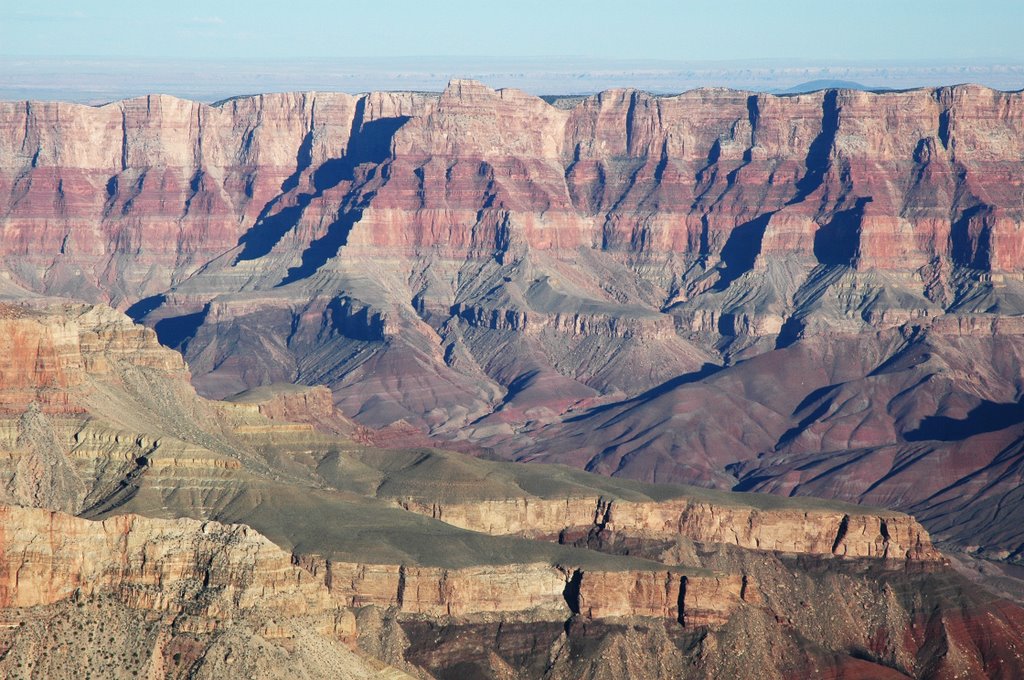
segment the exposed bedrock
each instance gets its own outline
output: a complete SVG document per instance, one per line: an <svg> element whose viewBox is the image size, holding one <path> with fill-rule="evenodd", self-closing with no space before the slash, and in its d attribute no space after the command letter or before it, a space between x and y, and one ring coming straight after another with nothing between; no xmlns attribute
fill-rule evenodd
<svg viewBox="0 0 1024 680"><path fill-rule="evenodd" d="M592 531L647 541L674 541L681 536L698 543L725 543L748 549L823 556L831 555L899 560L936 560L941 558L931 544L928 534L912 517L895 513L872 514L868 511L852 515L835 510L758 509L751 507L733 507L688 499L640 502L601 498L549 500L523 498L469 503L427 504L410 499L399 500L402 507L460 527L496 535L518 535L555 538Z"/></svg>

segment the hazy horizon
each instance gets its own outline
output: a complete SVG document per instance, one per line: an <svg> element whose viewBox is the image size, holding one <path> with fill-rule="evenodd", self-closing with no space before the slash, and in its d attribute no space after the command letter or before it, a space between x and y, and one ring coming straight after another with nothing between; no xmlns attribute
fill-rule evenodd
<svg viewBox="0 0 1024 680"><path fill-rule="evenodd" d="M78 0L51 0L30 7L14 0L0 0L0 99L60 99L92 103L157 92L206 101L242 94L288 90L440 90L451 77L473 77L493 87L516 87L535 94L588 94L612 87L633 87L657 93L674 93L705 86L772 92L815 80L849 80L869 88L905 88L973 82L1004 90L1024 89L1024 41L1019 40L1019 27L1024 24L1024 3L1007 0L982 0L968 5L957 0L865 0L855 8L808 0L775 3L747 0L726 4L681 0L641 0L628 4L607 0L522 0L515 3L482 5L471 0L448 0L443 3L395 0L359 4L298 0L287 8L257 0L179 0L174 3L142 3L126 0L89 3Z"/></svg>
<svg viewBox="0 0 1024 680"><path fill-rule="evenodd" d="M971 82L1003 90L1024 89L1024 64L975 59L957 63L917 60L887 62L790 60L778 59L697 61L641 59L606 59L582 57L399 57L271 60L236 59L130 59L106 57L0 57L0 100L61 100L92 104L155 93L209 102L241 95L280 91L342 91L352 93L387 90L441 91L451 78L472 78L495 88L514 87L538 95L566 95L589 94L616 87L630 87L661 94L677 93L700 87L721 87L764 92L782 92L808 82L841 81L872 89L899 89L940 86Z"/></svg>

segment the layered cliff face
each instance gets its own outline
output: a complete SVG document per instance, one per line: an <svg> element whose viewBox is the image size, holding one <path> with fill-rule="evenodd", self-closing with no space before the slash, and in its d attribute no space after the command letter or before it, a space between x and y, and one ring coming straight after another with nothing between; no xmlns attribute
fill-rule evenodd
<svg viewBox="0 0 1024 680"><path fill-rule="evenodd" d="M47 412L60 413L84 412L85 404L69 397L92 378L116 380L117 364L127 361L140 368L162 371L184 382L190 378L181 357L158 346L155 333L130 323L124 316L106 307L77 304L60 305L40 302L35 309L32 305L0 305L0 338L3 342L0 369L0 408L6 414L22 414L32 402ZM47 308L61 310L48 313Z"/></svg>
<svg viewBox="0 0 1024 680"><path fill-rule="evenodd" d="M894 559L932 560L939 558L927 534L912 518L905 516L875 516L859 511L852 516L837 510L810 510L791 508L730 507L728 503L700 502L693 498L648 502L579 498L564 501L521 499L428 505L414 500L401 500L402 508L428 515L459 527L496 535L521 535L558 538L561 542L574 535L600 539L604 535L644 542L673 542L679 535L700 543L723 543L748 549L812 555L832 555Z"/></svg>
<svg viewBox="0 0 1024 680"><path fill-rule="evenodd" d="M0 156L7 170L0 186L9 199L4 224L5 242L15 276L33 288L133 303L148 292L156 294L237 245L248 225L259 225L246 243L246 257L264 253L273 234L281 210L303 211L312 198L344 181L345 169L324 165L363 143L363 134L381 120L394 120L422 110L421 96L377 95L358 98L340 94L283 94L231 100L215 107L154 95L95 108L61 103L4 103ZM282 189L308 191L299 207L278 202Z"/></svg>

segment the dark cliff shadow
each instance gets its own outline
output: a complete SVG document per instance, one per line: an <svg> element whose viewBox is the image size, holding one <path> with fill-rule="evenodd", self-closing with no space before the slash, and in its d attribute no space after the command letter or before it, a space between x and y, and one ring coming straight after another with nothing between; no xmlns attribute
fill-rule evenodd
<svg viewBox="0 0 1024 680"><path fill-rule="evenodd" d="M161 293L141 299L126 309L125 314L131 318L136 323L141 323L142 319L159 307L166 301L166 295Z"/></svg>
<svg viewBox="0 0 1024 680"><path fill-rule="evenodd" d="M608 410L630 403L647 401L685 385L698 382L723 370L726 367L708 362L703 364L701 368L695 371L677 376L633 397L622 401L610 403L593 408L582 414L568 418L563 422L575 422L582 421Z"/></svg>
<svg viewBox="0 0 1024 680"><path fill-rule="evenodd" d="M857 199L854 207L834 213L829 222L820 226L815 233L813 248L814 256L822 265L851 265L858 254L860 242L860 229L865 207L872 200L869 196Z"/></svg>
<svg viewBox="0 0 1024 680"><path fill-rule="evenodd" d="M1014 425L1024 423L1024 403L1000 403L984 400L962 419L955 419L943 416L930 416L923 419L917 429L904 433L903 438L907 442L930 441L959 441L975 435L1001 430Z"/></svg>
<svg viewBox="0 0 1024 680"><path fill-rule="evenodd" d="M177 349L183 353L187 350L188 343L194 336L204 321L209 309L208 305L198 312L163 319L157 322L153 327L161 344L169 348Z"/></svg>
<svg viewBox="0 0 1024 680"><path fill-rule="evenodd" d="M744 273L750 270L753 266L757 256L761 252L762 241L768 224L774 212L769 212L734 228L730 234L721 252L721 259L725 266L718 281L714 286L714 290L723 290Z"/></svg>
<svg viewBox="0 0 1024 680"><path fill-rule="evenodd" d="M363 208L354 208L342 211L336 220L330 224L323 236L310 242L309 246L303 251L299 265L289 268L285 276L275 287L280 287L311 276L330 259L335 256L346 243L352 227L362 218Z"/></svg>
<svg viewBox="0 0 1024 680"><path fill-rule="evenodd" d="M836 385L828 385L814 390L805 397L792 413L794 416L808 409L816 402L820 402L794 426L790 428L780 436L775 446L775 450L779 450L795 439L805 430L829 412L833 404L833 398L824 398L836 389Z"/></svg>
<svg viewBox="0 0 1024 680"><path fill-rule="evenodd" d="M243 248L236 261L253 260L267 255L297 223L308 206L327 191L347 181L354 182L356 178L356 168L367 163L380 164L388 158L392 139L397 130L409 120L408 115L365 122L365 99L360 99L357 103L345 156L326 161L313 171L311 181L313 192L303 192L296 195L293 204L273 211L298 185L300 178L312 167L312 131L307 134L298 152L295 172L282 183L280 194L267 203L254 224L238 241ZM329 247L331 242L338 240L336 236L320 246ZM326 238L312 242L311 247Z"/></svg>
<svg viewBox="0 0 1024 680"><path fill-rule="evenodd" d="M777 337L774 349L777 350L784 349L794 344L802 338L806 325L801 319L795 316L790 316L783 324Z"/></svg>
<svg viewBox="0 0 1024 680"><path fill-rule="evenodd" d="M990 208L983 204L968 209L951 225L950 240L952 260L955 264L974 269L988 269L990 265L990 253L991 229L989 224ZM972 235L972 222L981 221L981 227Z"/></svg>
<svg viewBox="0 0 1024 680"><path fill-rule="evenodd" d="M822 184L830 163L830 153L838 132L839 120L839 112L837 100L837 92L833 90L825 93L822 104L822 129L809 146L805 162L807 170L803 177L796 182L797 194L787 204L794 204L802 202Z"/></svg>
<svg viewBox="0 0 1024 680"><path fill-rule="evenodd" d="M323 169L329 165L329 174L320 179L319 174L314 176L314 183L317 193L314 198L320 195L327 189L346 181L356 182L356 169L363 165L381 165L390 157L391 141L398 130L410 117L385 118L362 124L363 104L361 99L357 109L352 135L346 156L324 164ZM324 235L312 241L302 254L300 264L289 269L285 276L277 286L282 286L310 276L337 254L346 243L352 228L361 218L364 210L373 196L372 192L357 198L356 187L346 199L353 203L343 204L336 219L328 227ZM376 177L377 168L373 168L364 176L364 182Z"/></svg>
<svg viewBox="0 0 1024 680"><path fill-rule="evenodd" d="M696 173L695 178L696 184L700 185L704 184L706 179L710 179L709 175L718 163L721 156L721 139L716 138L709 150L704 166ZM698 196L694 199L694 208L696 206L704 194L710 186L710 181L709 186Z"/></svg>
<svg viewBox="0 0 1024 680"><path fill-rule="evenodd" d="M313 136L309 131L305 136L297 153L295 172L283 181L279 193L265 205L253 226L239 239L238 245L243 247L235 262L257 259L266 255L291 227L297 222L298 218L313 198L313 194L298 194L295 205L284 207L273 213L274 208L283 200L285 196L297 187L301 176L308 170L312 163L312 148Z"/></svg>
<svg viewBox="0 0 1024 680"><path fill-rule="evenodd" d="M344 298L334 298L327 306L325 314L329 321L332 331L349 338L373 342L379 342L385 340L385 331L384 320L380 314L376 314L368 307L357 309L353 309L349 300Z"/></svg>

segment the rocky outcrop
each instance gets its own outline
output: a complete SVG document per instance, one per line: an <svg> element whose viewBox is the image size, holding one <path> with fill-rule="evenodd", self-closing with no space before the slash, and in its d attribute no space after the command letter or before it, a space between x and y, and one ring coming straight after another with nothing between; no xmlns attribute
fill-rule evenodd
<svg viewBox="0 0 1024 680"><path fill-rule="evenodd" d="M633 317L621 314L621 310L611 310L607 313L565 313L545 314L512 309L490 309L456 305L451 312L471 327L480 327L496 330L509 330L527 334L537 334L547 329L572 337L579 336L593 336L615 338L642 339L646 337L662 339L675 335L675 326L671 317L652 313L644 314Z"/></svg>
<svg viewBox="0 0 1024 680"><path fill-rule="evenodd" d="M98 523L47 510L0 506L0 608L20 608L50 605L65 599L113 595L130 607L191 616L204 625L254 608L267 608L284 617L320 615L333 624L335 605L322 585L309 574L291 564L290 556L265 538L243 526L228 526L191 520L160 521L125 514Z"/></svg>
<svg viewBox="0 0 1024 680"><path fill-rule="evenodd" d="M244 676L273 678L279 663L306 677L408 677L373 658L353 650L357 636L354 614L339 607L322 583L293 563L290 555L248 527L184 519L164 520L125 515L94 522L42 509L0 506L0 673L12 678L38 676L67 679L92 675L163 678Z"/></svg>
<svg viewBox="0 0 1024 680"><path fill-rule="evenodd" d="M378 606L404 613L433 617L485 618L489 615L528 616L535 621L562 621L576 613L591 619L643 617L664 619L688 626L716 626L724 624L741 601L742 575L689 574L670 571L607 571L553 566L546 564L515 564L456 569L347 563L307 556L300 559L300 564L325 581L333 595L348 607Z"/></svg>
<svg viewBox="0 0 1024 680"><path fill-rule="evenodd" d="M275 384L252 389L229 398L226 402L242 408L247 408L269 420L276 421L274 428L280 428L285 423L302 423L311 425L322 431L340 435L351 435L363 434L366 428L361 428L338 412L334 404L332 392L327 387L321 386L306 387L288 384ZM252 432L256 426L248 426L247 431Z"/></svg>
<svg viewBox="0 0 1024 680"><path fill-rule="evenodd" d="M133 324L127 317L105 306L73 304L48 306L11 305L0 306L0 413L22 414L32 402L48 413L81 413L86 409L81 402L75 404L71 388L83 385L91 378L116 380L116 366L120 363L161 371L185 383L190 376L180 355L160 346L153 330Z"/></svg>
<svg viewBox="0 0 1024 680"><path fill-rule="evenodd" d="M578 574L578 592L573 593L577 599L574 603L575 611L591 618L602 618L644 616L666 618L677 622L684 626L717 626L726 623L744 595L744 577L739 574L724 576L697 576L676 574L671 572L584 572Z"/></svg>
<svg viewBox="0 0 1024 680"><path fill-rule="evenodd" d="M354 608L370 605L433 618L525 614L539 620L564 620L573 613L583 613L590 618L627 617L667 618L688 626L722 625L740 601L740 577L690 576L669 572L611 572L558 568L543 564L519 564L448 570L428 567L345 563L307 556L295 559L247 527L189 520L165 521L123 514L97 523L46 510L0 506L4 529L0 535L0 609L46 606L65 600L112 595L129 607L189 617L195 625L212 626L255 609L269 610L279 619L314 616L323 620L326 633L352 635L353 630L335 630L338 605Z"/></svg>
<svg viewBox="0 0 1024 680"><path fill-rule="evenodd" d="M669 500L658 502L636 502L606 498L576 498L561 500L523 498L469 503L424 503L409 499L399 500L401 507L463 528L495 535L517 535L566 539L574 535L601 532L648 541L674 541L681 537L700 543L724 543L748 549L811 555L930 561L942 559L925 530L910 516L894 513L875 514L856 508L851 511L747 507L687 499Z"/></svg>

